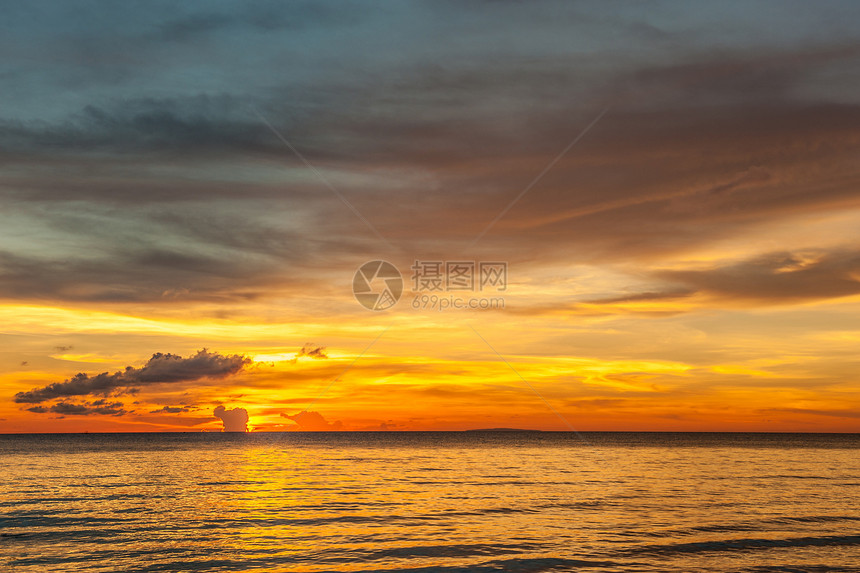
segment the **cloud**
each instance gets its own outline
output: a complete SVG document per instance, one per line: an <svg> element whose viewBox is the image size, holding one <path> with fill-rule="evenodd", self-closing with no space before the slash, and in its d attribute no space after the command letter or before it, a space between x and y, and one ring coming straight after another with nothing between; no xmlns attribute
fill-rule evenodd
<svg viewBox="0 0 860 573"><path fill-rule="evenodd" d="M136 246L120 247L93 247L90 252L99 254L96 258L73 255L60 258L40 255L26 256L0 250L0 297L15 299L38 299L101 302L219 300L247 300L255 298L269 285L280 283L289 288L293 282L273 267L272 262L293 257L288 248L275 255L276 246L285 243L290 234L277 231L267 237L260 236L256 246L249 244L260 230L246 234L238 228L213 238L213 243L223 250L218 254L203 254L195 247L150 247L129 238ZM159 230L162 236L181 242L178 220L176 226ZM91 229L73 233L76 241L88 242L97 238ZM189 215L185 220L188 225L184 234L197 235L193 230L196 224ZM236 261L235 251L245 252L242 262ZM204 240L204 232L191 243ZM117 230L119 237L130 235ZM228 244L235 241L242 244Z"/></svg>
<svg viewBox="0 0 860 573"><path fill-rule="evenodd" d="M219 379L239 372L245 365L250 363L250 359L240 355L225 356L202 349L196 354L187 358L172 354L157 353L141 368L128 367L124 370L112 374L105 372L91 377L84 373L80 373L67 380L16 394L14 399L15 403L39 403L57 398L63 398L72 396L97 395L107 396L117 392L132 391L138 387L155 384L188 382L204 379Z"/></svg>
<svg viewBox="0 0 860 573"><path fill-rule="evenodd" d="M190 410L186 407L177 407L166 406L155 410L151 410L150 413L166 413L170 414L179 413L184 413Z"/></svg>
<svg viewBox="0 0 860 573"><path fill-rule="evenodd" d="M488 19L499 24L479 41L452 45L422 44L439 17L415 18L414 10L446 10L421 6L361 16L362 34L390 18L398 23L378 31L407 30L401 59L362 57L362 66L348 66L338 59L338 73L326 73L328 49L312 51L273 84L264 52L279 60L311 39L298 33L272 37L270 27L329 29L341 9L231 6L169 14L155 8L106 33L94 26L85 44L102 47L84 55L46 20L33 24L48 42L39 54L64 56L73 76L89 71L104 81L95 92L50 84L38 92L70 94L56 112L38 121L21 118L40 82L62 82L63 75L12 76L9 92L23 101L9 101L0 123L0 160L12 166L0 191L37 225L33 247L42 257L0 254L0 297L97 301L152 300L173 292L182 300L274 291L279 259L314 267L299 274L306 282L333 269L331 253L349 253L366 233L347 210L331 208L331 198L246 106L250 101L340 188L393 243L437 246L475 234L609 102L619 104L502 219L481 245L512 246L511 256L530 261L652 258L739 233L784 214L810 212L856 197L856 136L860 115L849 74L858 56L857 45L834 35L814 43L802 31L814 32L814 24L793 28L793 42L734 37L731 49L686 27L693 11L672 24L634 10L584 15L588 7L526 12L520 7L479 5L463 30ZM128 46L125 65L100 64L108 38ZM272 204L281 199L302 214L286 225L271 225ZM189 61L225 84L184 84ZM144 69L140 60L159 62L164 43L176 52L175 68ZM199 60L199 49L235 46L236 34L247 40L247 48ZM588 49L568 41L571 24L588 22ZM152 86L137 98L113 76L119 66L130 83ZM620 30L632 31L624 57L607 41ZM56 251L58 228L76 240L65 253ZM515 47L506 33L508 16L522 25ZM326 212L321 225L303 214ZM342 72L350 68L365 70L358 79ZM713 33L721 24L695 25ZM456 48L457 59L438 57ZM364 46L372 53L386 42ZM366 51L345 50L348 59Z"/></svg>
<svg viewBox="0 0 860 573"><path fill-rule="evenodd" d="M306 343L301 349L297 355L297 357L306 356L317 359L327 359L326 347L322 346L316 346L312 343Z"/></svg>
<svg viewBox="0 0 860 573"><path fill-rule="evenodd" d="M190 153L212 153L221 154L232 151L266 150L262 142L268 143L272 153L275 146L264 137L265 127L254 121L232 96L199 96L170 99L139 98L121 101L108 108L88 105L61 123L0 121L0 140L16 148L45 153L52 149L59 153L70 152L77 155L102 150L111 150L115 152Z"/></svg>
<svg viewBox="0 0 860 573"><path fill-rule="evenodd" d="M0 161L6 167L0 193L33 228L26 243L36 253L0 252L0 298L88 301L205 300L283 294L283 284L325 289L333 272L348 268L337 255L354 253L368 233L349 211L335 206L320 184L247 107L252 103L395 244L443 250L466 243L610 102L611 110L480 243L533 266L555 262L649 262L753 230L776 219L857 204L856 136L860 118L856 73L858 46L853 29L831 34L833 22L854 22L857 8L835 5L792 25L764 26L763 22L791 19L787 14L725 10L711 22L697 9L666 21L657 13L576 6L531 11L515 3L478 3L457 20L466 42L435 42L450 7L425 5L373 11L314 6L248 6L231 2L175 14L159 8L140 9L107 30L93 22L65 35L66 12L58 7L34 19L23 9L12 9L0 26L7 49L36 42L41 50L27 52L39 65L14 64L3 77L9 95L0 118ZM271 214L284 201L294 216L273 225ZM611 40L621 33L629 45L621 52ZM51 114L43 113L42 93L52 98ZM271 77L287 61L291 73Z"/></svg>
<svg viewBox="0 0 860 573"><path fill-rule="evenodd" d="M783 251L769 252L745 259L730 261L721 261L706 267L694 267L682 270L643 269L638 275L669 284L658 290L651 289L617 295L586 299L580 302L541 304L511 309L516 314L535 315L542 314L600 316L615 314L633 314L657 316L668 316L690 312L715 303L720 306L779 305L860 295L860 251L845 249L808 249L794 252Z"/></svg>
<svg viewBox="0 0 860 573"><path fill-rule="evenodd" d="M27 411L38 413L54 413L64 415L79 415L83 416L94 415L106 415L121 416L128 413L124 408L124 404L120 401L109 403L104 400L99 400L80 404L64 401L56 403L48 407L42 406L27 407Z"/></svg>
<svg viewBox="0 0 860 573"><path fill-rule="evenodd" d="M330 424L320 413L313 411L303 411L294 415L289 415L285 413L280 413L281 417L291 420L298 425L300 431L341 431L344 425L339 421Z"/></svg>
<svg viewBox="0 0 860 573"><path fill-rule="evenodd" d="M763 413L778 413L801 414L806 414L818 416L823 416L843 418L860 418L860 411L856 410L827 410L817 409L795 408L770 408L759 410Z"/></svg>
<svg viewBox="0 0 860 573"><path fill-rule="evenodd" d="M654 292L650 291L603 298L592 299L585 302L596 305L607 304L614 304L636 302L650 302L655 301L670 300L687 297L692 295L694 291L687 288L662 292Z"/></svg>
<svg viewBox="0 0 860 573"><path fill-rule="evenodd" d="M682 283L695 290L728 299L780 303L792 301L834 298L860 294L860 252L845 250L825 251L811 250L800 252L772 252L749 259L699 270L662 271L656 274L663 279Z"/></svg>
<svg viewBox="0 0 860 573"><path fill-rule="evenodd" d="M249 420L249 416L247 410L243 408L235 408L228 410L223 405L219 405L213 410L213 415L222 420L224 432L248 432L247 424Z"/></svg>

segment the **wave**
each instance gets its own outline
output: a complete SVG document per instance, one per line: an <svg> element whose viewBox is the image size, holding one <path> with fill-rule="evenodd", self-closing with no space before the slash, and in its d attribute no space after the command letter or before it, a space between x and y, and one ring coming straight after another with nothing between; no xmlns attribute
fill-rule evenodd
<svg viewBox="0 0 860 573"><path fill-rule="evenodd" d="M694 553L755 550L778 548L818 547L827 546L860 546L860 534L854 535L815 536L807 537L781 538L749 538L656 545L645 545L623 551L619 553L630 555L667 555L685 553Z"/></svg>

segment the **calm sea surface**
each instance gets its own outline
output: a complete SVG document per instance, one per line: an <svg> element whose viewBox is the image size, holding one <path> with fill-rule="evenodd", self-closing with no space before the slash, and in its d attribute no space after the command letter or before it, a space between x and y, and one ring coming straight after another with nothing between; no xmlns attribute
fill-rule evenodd
<svg viewBox="0 0 860 573"><path fill-rule="evenodd" d="M158 434L0 435L0 571L532 571L634 571L727 572L860 571L860 435L599 433L584 434L499 432L435 433Z"/></svg>

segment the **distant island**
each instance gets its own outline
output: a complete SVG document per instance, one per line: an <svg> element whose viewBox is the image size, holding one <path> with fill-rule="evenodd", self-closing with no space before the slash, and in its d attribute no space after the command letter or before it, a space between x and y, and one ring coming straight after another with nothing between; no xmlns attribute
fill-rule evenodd
<svg viewBox="0 0 860 573"><path fill-rule="evenodd" d="M476 429L464 430L467 432L542 432L542 430L529 429L509 428L488 428Z"/></svg>

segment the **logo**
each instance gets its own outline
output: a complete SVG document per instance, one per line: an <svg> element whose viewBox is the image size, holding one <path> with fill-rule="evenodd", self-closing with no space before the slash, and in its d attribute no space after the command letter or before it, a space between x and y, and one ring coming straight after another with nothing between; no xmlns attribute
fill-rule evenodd
<svg viewBox="0 0 860 573"><path fill-rule="evenodd" d="M403 279L401 274L395 266L386 261L375 260L362 264L356 272L353 279L353 292L356 299L365 308L376 311L385 310L395 305L401 297L403 290Z"/></svg>

